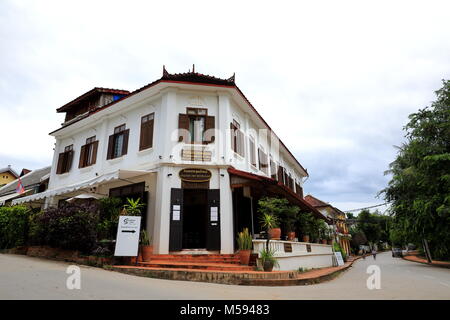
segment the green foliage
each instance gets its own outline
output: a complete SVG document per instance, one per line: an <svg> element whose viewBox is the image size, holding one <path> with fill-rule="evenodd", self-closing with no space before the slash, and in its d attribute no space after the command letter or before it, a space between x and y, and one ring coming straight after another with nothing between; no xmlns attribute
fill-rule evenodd
<svg viewBox="0 0 450 320"><path fill-rule="evenodd" d="M45 245L64 249L75 250L90 253L96 244L97 236L97 225L99 217L98 207L96 205L78 204L66 204L59 208L49 208L42 212L35 214L32 218L31 236L34 244Z"/></svg>
<svg viewBox="0 0 450 320"><path fill-rule="evenodd" d="M279 267L279 264L275 256L275 250L266 248L260 251L260 258L263 265L266 261L273 262L271 263L275 266L273 267Z"/></svg>
<svg viewBox="0 0 450 320"><path fill-rule="evenodd" d="M272 214L266 213L261 213L263 214L259 217L259 221L261 225L261 227L267 231L270 229L277 228L279 227L279 221L278 217Z"/></svg>
<svg viewBox="0 0 450 320"><path fill-rule="evenodd" d="M98 239L115 239L116 237L117 230L120 212L122 206L122 202L121 198L111 197L99 199L99 203L100 215L99 222L97 226L98 234Z"/></svg>
<svg viewBox="0 0 450 320"><path fill-rule="evenodd" d="M341 252L341 254L343 258L344 262L345 261L347 260L347 255L345 250L341 247L339 243L335 242L334 241L333 247L335 252Z"/></svg>
<svg viewBox="0 0 450 320"><path fill-rule="evenodd" d="M296 217L296 226L299 231L299 235L300 234L304 236L308 235L309 236L313 231L313 223L314 217L311 213L307 212L299 212Z"/></svg>
<svg viewBox="0 0 450 320"><path fill-rule="evenodd" d="M443 87L436 92L437 98L431 105L409 116L409 122L405 127L407 141L400 147L396 158L387 173L393 175L387 187L381 192L386 200L391 202L391 207L393 219L391 226L391 236L396 241L420 243L423 238L428 240L433 259L450 259L450 180L449 176L450 160L450 80L443 80Z"/></svg>
<svg viewBox="0 0 450 320"><path fill-rule="evenodd" d="M141 245L148 246L151 244L151 240L148 235L146 231L147 230L142 230L141 233L140 237Z"/></svg>
<svg viewBox="0 0 450 320"><path fill-rule="evenodd" d="M127 198L127 203L123 206L123 210L125 211L127 215L134 216L140 216L142 211L145 206L145 204L141 203L141 199L139 198L135 200L131 198Z"/></svg>
<svg viewBox="0 0 450 320"><path fill-rule="evenodd" d="M244 228L243 231L238 233L238 237L237 239L239 250L251 250L252 248L252 238L250 234L249 233L248 228Z"/></svg>
<svg viewBox="0 0 450 320"><path fill-rule="evenodd" d="M22 206L14 206L10 207L0 207L0 249L11 248L26 245L28 237L29 221L30 211L26 207Z"/></svg>

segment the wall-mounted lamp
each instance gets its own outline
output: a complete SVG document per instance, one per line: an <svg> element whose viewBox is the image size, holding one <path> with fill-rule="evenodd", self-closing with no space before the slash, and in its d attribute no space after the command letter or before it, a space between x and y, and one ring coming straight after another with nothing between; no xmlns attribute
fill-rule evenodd
<svg viewBox="0 0 450 320"><path fill-rule="evenodd" d="M220 174L221 178L222 177L226 176L224 174Z"/></svg>
<svg viewBox="0 0 450 320"><path fill-rule="evenodd" d="M167 174L168 177L171 177L172 175L172 173Z"/></svg>
<svg viewBox="0 0 450 320"><path fill-rule="evenodd" d="M162 159L162 157L163 156L159 155L159 159Z"/></svg>
<svg viewBox="0 0 450 320"><path fill-rule="evenodd" d="M172 159L173 157L173 155L170 155L169 158Z"/></svg>

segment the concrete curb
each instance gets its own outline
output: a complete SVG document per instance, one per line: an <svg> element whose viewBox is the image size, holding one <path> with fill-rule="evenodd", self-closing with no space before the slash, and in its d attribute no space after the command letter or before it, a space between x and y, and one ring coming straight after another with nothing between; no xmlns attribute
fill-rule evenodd
<svg viewBox="0 0 450 320"><path fill-rule="evenodd" d="M418 261L414 259L409 259L407 258L412 256L402 256L402 259L407 261L419 263L431 266L437 267L450 269L450 263L446 264L441 264L433 262L432 263L428 263L428 262L424 260L425 261Z"/></svg>

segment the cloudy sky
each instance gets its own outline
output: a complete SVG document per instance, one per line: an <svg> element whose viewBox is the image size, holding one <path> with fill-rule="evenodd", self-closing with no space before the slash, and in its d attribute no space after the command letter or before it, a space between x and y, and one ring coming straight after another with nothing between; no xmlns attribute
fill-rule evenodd
<svg viewBox="0 0 450 320"><path fill-rule="evenodd" d="M1 0L0 5L0 168L10 164L19 172L23 167L34 169L51 164L53 140L47 133L59 127L64 115L55 113L56 108L96 86L134 90L161 77L163 63L170 72L186 72L195 64L198 72L226 78L236 72L236 82L252 103L309 172L311 176L305 185L305 191L346 210L382 203L375 195L386 185L388 178L382 175L397 153L393 146L402 144L407 115L430 104L443 78L450 79L450 1L378 1L374 2L362 1L162 1L158 4L147 1L51 1Z"/></svg>

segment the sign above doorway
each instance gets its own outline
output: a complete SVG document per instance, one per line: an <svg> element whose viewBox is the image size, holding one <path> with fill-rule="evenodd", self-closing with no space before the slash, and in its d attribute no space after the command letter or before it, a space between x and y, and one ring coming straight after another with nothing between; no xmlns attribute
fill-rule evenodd
<svg viewBox="0 0 450 320"><path fill-rule="evenodd" d="M183 169L179 172L179 176L182 181L187 182L198 182L196 183L204 182L208 182L211 178L212 174L211 171L205 169L197 168L185 168L187 169Z"/></svg>

